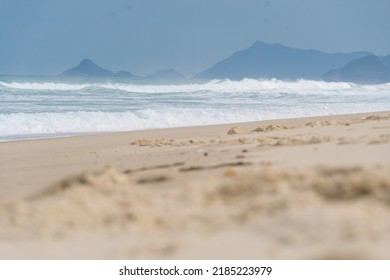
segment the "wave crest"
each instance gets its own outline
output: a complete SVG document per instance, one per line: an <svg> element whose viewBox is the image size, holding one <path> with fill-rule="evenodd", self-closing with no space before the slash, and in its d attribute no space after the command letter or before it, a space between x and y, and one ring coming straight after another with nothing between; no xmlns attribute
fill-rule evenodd
<svg viewBox="0 0 390 280"><path fill-rule="evenodd" d="M240 81L234 81L228 80L213 80L206 83L197 83L175 84L161 85L133 83L104 83L82 84L47 82L0 82L1 87L15 90L50 91L73 91L82 90L91 87L112 90L118 90L135 93L184 93L210 91L215 92L227 92L234 93L266 91L282 91L286 92L309 91L330 91L349 90L353 89L360 90L390 90L390 84L370 85L359 85L351 83L341 82L330 82L305 80L285 81L274 79L269 80L259 79L244 79Z"/></svg>

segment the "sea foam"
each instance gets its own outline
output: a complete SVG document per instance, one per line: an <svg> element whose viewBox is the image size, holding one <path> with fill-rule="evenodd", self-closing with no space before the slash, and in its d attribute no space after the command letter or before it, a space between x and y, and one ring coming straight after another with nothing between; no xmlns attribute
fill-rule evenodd
<svg viewBox="0 0 390 280"><path fill-rule="evenodd" d="M258 79L244 79L240 81L227 80L212 80L206 83L192 83L172 85L138 84L115 83L111 82L103 83L88 83L82 84L66 83L44 82L0 82L0 87L14 89L40 91L65 91L80 90L92 87L97 87L114 90L119 90L136 93L173 93L178 92L182 93L189 92L209 91L218 92L252 92L262 90L308 91L316 91L353 90L390 90L390 83L386 84L372 85L360 85L344 82L332 82L304 80L290 81L283 81L275 79L268 80Z"/></svg>
<svg viewBox="0 0 390 280"><path fill-rule="evenodd" d="M272 119L390 110L390 84L372 85L358 85L350 83L331 83L320 81L309 81L303 80L291 81L245 79L241 81L215 80L205 83L167 84L116 83L112 82L99 83L31 82L0 82L0 139L25 138L41 135L45 137L81 133L109 132L213 124L231 123Z"/></svg>

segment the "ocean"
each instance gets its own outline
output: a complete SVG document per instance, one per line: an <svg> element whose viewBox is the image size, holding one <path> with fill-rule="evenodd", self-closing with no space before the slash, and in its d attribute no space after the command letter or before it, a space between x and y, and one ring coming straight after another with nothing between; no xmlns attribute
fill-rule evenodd
<svg viewBox="0 0 390 280"><path fill-rule="evenodd" d="M50 79L16 78L0 78L0 141L58 137L85 134L139 130L161 128L230 123L288 118L390 110L390 84L370 85L360 85L349 83L333 83L306 80L290 81L245 79L240 81L214 80L207 82L192 82L177 84L157 84L141 82L120 82L54 81Z"/></svg>

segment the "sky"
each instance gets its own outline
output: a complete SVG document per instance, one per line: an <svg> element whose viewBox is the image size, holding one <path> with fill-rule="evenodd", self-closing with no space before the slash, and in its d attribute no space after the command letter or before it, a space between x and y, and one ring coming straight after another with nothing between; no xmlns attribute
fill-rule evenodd
<svg viewBox="0 0 390 280"><path fill-rule="evenodd" d="M239 50L246 49L257 40L305 49L316 49L329 52L369 51L379 55L390 55L390 0L384 0L0 0L0 74L31 75L55 75L78 64L83 58L89 58L102 67L115 71L126 70L136 75L147 75L162 69L173 68L190 77L209 67Z"/></svg>

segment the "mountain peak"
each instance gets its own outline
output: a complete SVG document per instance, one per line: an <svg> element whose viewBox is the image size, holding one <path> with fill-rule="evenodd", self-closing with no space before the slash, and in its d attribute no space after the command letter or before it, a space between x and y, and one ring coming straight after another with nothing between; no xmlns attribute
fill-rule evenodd
<svg viewBox="0 0 390 280"><path fill-rule="evenodd" d="M365 63L367 64L374 65L380 63L381 63L381 61L379 57L375 55L369 55L358 59L356 59L348 63L347 66L349 65L353 66L359 64Z"/></svg>
<svg viewBox="0 0 390 280"><path fill-rule="evenodd" d="M87 58L86 58L82 60L79 65L96 65L93 61Z"/></svg>
<svg viewBox="0 0 390 280"><path fill-rule="evenodd" d="M353 60L346 64L343 68L335 70L331 70L323 75L322 78L327 81L342 81L358 83L383 83L390 82L390 69L386 67L382 60L377 56L373 55L369 55L364 57Z"/></svg>
<svg viewBox="0 0 390 280"><path fill-rule="evenodd" d="M78 66L75 67L64 72L63 75L68 76L73 76L92 77L109 77L113 75L113 71L107 70L101 67L96 64L91 60L86 58L81 61Z"/></svg>
<svg viewBox="0 0 390 280"><path fill-rule="evenodd" d="M278 43L269 43L262 41L259 40L255 42L247 49L251 49L268 48L290 48Z"/></svg>
<svg viewBox="0 0 390 280"><path fill-rule="evenodd" d="M65 76L76 77L101 77L110 78L114 77L121 78L131 78L135 77L130 73L126 71L120 71L116 73L113 72L109 70L103 68L94 63L93 61L87 58L85 58L75 67L68 70L62 73L64 74L61 74Z"/></svg>
<svg viewBox="0 0 390 280"><path fill-rule="evenodd" d="M257 40L259 41L256 41L252 44L250 48L255 47L267 45L272 45L268 43L263 41Z"/></svg>

